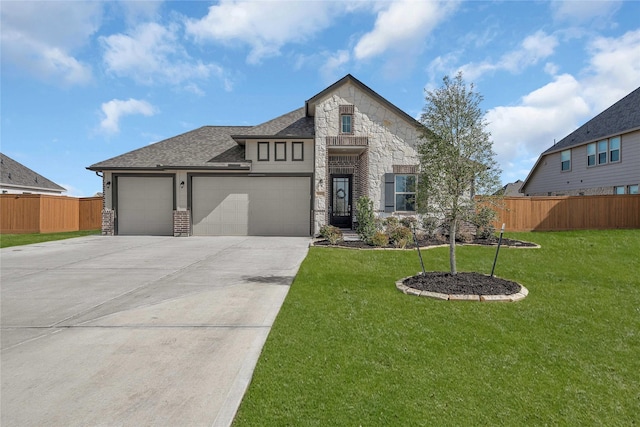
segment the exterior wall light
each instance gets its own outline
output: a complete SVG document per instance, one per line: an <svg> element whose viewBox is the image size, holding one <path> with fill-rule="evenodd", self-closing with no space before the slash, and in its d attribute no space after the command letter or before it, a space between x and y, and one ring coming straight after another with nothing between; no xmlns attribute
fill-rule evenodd
<svg viewBox="0 0 640 427"><path fill-rule="evenodd" d="M105 183L107 189L109 189L111 185L111 181L107 181L106 184Z"/></svg>
<svg viewBox="0 0 640 427"><path fill-rule="evenodd" d="M184 188L185 182L183 181L180 182L180 187L181 189Z"/></svg>

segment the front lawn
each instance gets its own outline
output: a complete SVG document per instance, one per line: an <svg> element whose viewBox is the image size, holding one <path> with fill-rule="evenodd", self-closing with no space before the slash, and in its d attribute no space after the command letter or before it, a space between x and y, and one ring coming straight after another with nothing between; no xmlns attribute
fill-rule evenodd
<svg viewBox="0 0 640 427"><path fill-rule="evenodd" d="M519 282L529 289L529 296L519 303L449 302L405 295L396 290L394 281L420 271L416 251L364 251L313 247L302 265L268 339L233 426L290 426L537 425L633 425L637 423L640 397L640 230L612 230L545 233L509 233L507 237L540 243L542 249L502 249L495 275ZM458 270L490 272L496 248L458 247ZM422 252L428 270L447 270L447 247Z"/></svg>
<svg viewBox="0 0 640 427"><path fill-rule="evenodd" d="M52 233L44 233L22 234L0 234L0 248L38 243L49 241L59 240L90 235L99 234L101 230L84 230L82 231Z"/></svg>

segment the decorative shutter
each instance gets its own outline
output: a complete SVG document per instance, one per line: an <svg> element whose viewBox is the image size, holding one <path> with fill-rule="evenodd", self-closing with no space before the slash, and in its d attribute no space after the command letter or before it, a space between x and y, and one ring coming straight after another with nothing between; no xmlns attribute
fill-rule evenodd
<svg viewBox="0 0 640 427"><path fill-rule="evenodd" d="M385 212L390 213L395 211L395 173L385 173L385 187L384 185L385 191Z"/></svg>

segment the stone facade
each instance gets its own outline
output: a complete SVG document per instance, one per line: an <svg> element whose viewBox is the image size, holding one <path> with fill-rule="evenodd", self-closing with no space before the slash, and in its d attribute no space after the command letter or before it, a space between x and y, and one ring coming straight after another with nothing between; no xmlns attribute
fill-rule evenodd
<svg viewBox="0 0 640 427"><path fill-rule="evenodd" d="M190 215L190 211L186 210L173 210L173 232L174 237L185 237L191 235Z"/></svg>
<svg viewBox="0 0 640 427"><path fill-rule="evenodd" d="M327 208L329 195L329 176L336 170L351 170L354 176L354 205L359 196L368 195L374 203L374 208L379 212L384 212L384 174L393 172L393 165L416 165L418 161L417 148L419 136L416 125L353 84L347 83L337 88L325 97L317 102L315 112L315 181L316 195L314 229L316 234L328 221ZM339 147L326 144L328 139L340 136L340 113L346 111L345 106L353 105L352 134L354 138L366 138L367 146L363 147L362 139L353 139L352 145L342 142ZM342 157L350 157L349 165L341 165Z"/></svg>
<svg viewBox="0 0 640 427"><path fill-rule="evenodd" d="M113 209L104 208L102 211L102 225L101 227L102 231L101 235L112 236L115 234L115 213Z"/></svg>

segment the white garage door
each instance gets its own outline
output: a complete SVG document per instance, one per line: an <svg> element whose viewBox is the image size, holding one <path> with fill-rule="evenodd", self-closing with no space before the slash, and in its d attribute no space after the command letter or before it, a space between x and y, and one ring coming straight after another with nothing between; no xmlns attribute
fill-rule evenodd
<svg viewBox="0 0 640 427"><path fill-rule="evenodd" d="M263 235L286 236L310 236L310 177L192 177L192 215L194 235Z"/></svg>
<svg viewBox="0 0 640 427"><path fill-rule="evenodd" d="M117 213L118 234L123 235L173 235L173 177L124 177L120 176L118 180L117 199Z"/></svg>

